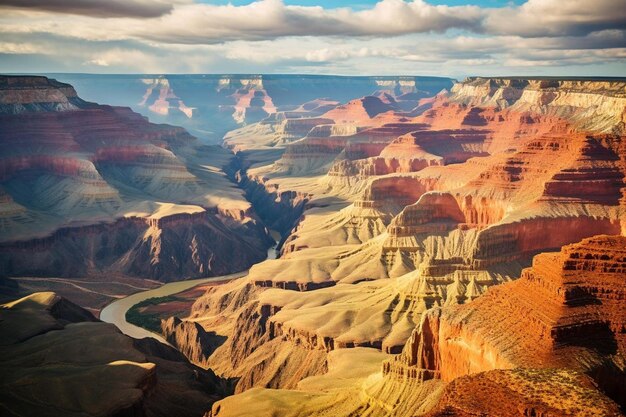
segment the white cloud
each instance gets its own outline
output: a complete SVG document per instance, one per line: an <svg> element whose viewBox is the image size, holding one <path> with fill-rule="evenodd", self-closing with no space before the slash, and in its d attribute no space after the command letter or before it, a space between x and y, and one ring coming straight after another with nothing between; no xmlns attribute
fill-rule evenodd
<svg viewBox="0 0 626 417"><path fill-rule="evenodd" d="M584 35L588 33L605 29L623 29L626 25L626 0L529 0L520 6L489 10L483 25L485 32L499 34L512 34L531 37L540 36L551 36Z"/></svg>
<svg viewBox="0 0 626 417"><path fill-rule="evenodd" d="M10 42L0 42L0 53L9 54L26 54L45 53L45 49L39 45L32 43Z"/></svg>
<svg viewBox="0 0 626 417"><path fill-rule="evenodd" d="M453 73L466 66L469 72L494 68L504 70L519 68L531 70L533 66L620 65L625 69L623 50L626 46L626 0L597 0L592 3L579 0L530 0L522 5L496 9L473 6L436 6L424 1L383 0L368 9L307 7L285 5L281 0L262 0L244 6L203 4L180 0L172 4L170 12L154 17L114 17L103 18L101 13L70 14L43 10L43 0L28 0L41 6L36 9L0 8L0 54L11 55L12 65L25 55L56 57L70 68L74 65L88 71L136 72L258 72L417 73ZM88 0L85 4L115 7L121 0L110 3ZM133 0L133 4L147 4L147 0ZM65 3L54 0L49 4Z"/></svg>

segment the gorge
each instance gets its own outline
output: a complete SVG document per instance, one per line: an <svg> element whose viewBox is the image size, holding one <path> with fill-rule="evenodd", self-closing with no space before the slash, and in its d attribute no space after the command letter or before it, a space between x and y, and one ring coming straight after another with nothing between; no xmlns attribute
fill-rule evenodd
<svg viewBox="0 0 626 417"><path fill-rule="evenodd" d="M626 79L471 77L461 81L437 77L232 76L121 76L54 74L55 79L42 76L0 76L0 258L2 410L9 415L56 415L148 416L170 415L245 416L620 416L626 409ZM133 339L112 326L138 301L166 294L169 298L137 311L160 320L163 344L151 338ZM124 304L115 320L105 309ZM81 387L84 402L69 394ZM177 283L181 291L157 292ZM109 382L104 390L93 382L100 378ZM266 256L276 242L276 256ZM54 379L55 392L45 391Z"/></svg>

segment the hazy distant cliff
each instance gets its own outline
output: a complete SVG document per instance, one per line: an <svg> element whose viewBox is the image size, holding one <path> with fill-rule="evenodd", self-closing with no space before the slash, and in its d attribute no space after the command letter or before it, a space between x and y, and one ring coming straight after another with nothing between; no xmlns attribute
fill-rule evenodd
<svg viewBox="0 0 626 417"><path fill-rule="evenodd" d="M154 120L183 126L202 139L206 138L218 142L226 132L241 125L258 121L275 111L289 110L313 99L326 98L342 102L379 91L385 91L397 96L406 95L415 99L434 95L443 89L452 88L452 79L440 77L393 76L368 77L348 76L284 75L95 75L72 74L53 74L57 79L73 84L84 99L105 103L128 106Z"/></svg>

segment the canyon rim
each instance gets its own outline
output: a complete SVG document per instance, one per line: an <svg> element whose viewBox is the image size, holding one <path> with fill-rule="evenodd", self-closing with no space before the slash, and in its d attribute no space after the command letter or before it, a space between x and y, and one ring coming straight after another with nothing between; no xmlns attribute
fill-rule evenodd
<svg viewBox="0 0 626 417"><path fill-rule="evenodd" d="M560 2L553 0L371 0L338 2L298 0L74 1L5 1L0 7L0 416L187 417L510 417L623 416L626 411L626 1Z"/></svg>

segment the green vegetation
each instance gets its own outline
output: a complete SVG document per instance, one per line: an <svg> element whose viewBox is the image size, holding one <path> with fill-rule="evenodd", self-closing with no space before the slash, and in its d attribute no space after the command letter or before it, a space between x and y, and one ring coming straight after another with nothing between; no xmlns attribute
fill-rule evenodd
<svg viewBox="0 0 626 417"><path fill-rule="evenodd" d="M150 298L140 302L131 307L126 313L126 320L130 323L156 333L161 333L161 318L159 314L146 313L144 310L148 307L171 302L178 301L179 297L171 296L156 297Z"/></svg>

